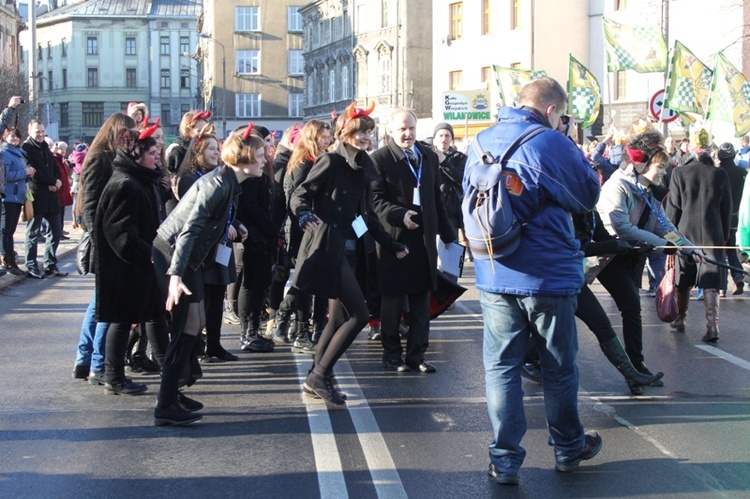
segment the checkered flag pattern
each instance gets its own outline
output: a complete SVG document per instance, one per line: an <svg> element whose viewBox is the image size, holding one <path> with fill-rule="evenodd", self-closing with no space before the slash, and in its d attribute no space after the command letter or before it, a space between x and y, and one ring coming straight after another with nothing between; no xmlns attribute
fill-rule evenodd
<svg viewBox="0 0 750 499"><path fill-rule="evenodd" d="M634 70L641 73L656 72L663 71L667 64L667 54L666 43L661 29L656 26L645 27L637 26L629 26L617 23L604 17L603 26L608 71L613 72L627 70Z"/></svg>
<svg viewBox="0 0 750 499"><path fill-rule="evenodd" d="M570 95L571 107L573 115L582 121L586 121L592 115L598 100L595 94L588 88L582 88L573 88ZM598 107L596 109L598 112Z"/></svg>

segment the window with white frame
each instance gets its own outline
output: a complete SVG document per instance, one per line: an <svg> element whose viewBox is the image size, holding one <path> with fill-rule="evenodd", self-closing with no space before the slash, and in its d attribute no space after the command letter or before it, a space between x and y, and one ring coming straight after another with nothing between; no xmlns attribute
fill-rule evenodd
<svg viewBox="0 0 750 499"><path fill-rule="evenodd" d="M260 59L258 50L238 50L235 52L236 68L236 72L239 74L260 74Z"/></svg>
<svg viewBox="0 0 750 499"><path fill-rule="evenodd" d="M287 6L288 20L288 32L301 32L303 28L302 16L299 12L297 6Z"/></svg>
<svg viewBox="0 0 750 499"><path fill-rule="evenodd" d="M189 53L190 51L190 40L188 36L181 36L180 39L180 54Z"/></svg>
<svg viewBox="0 0 750 499"><path fill-rule="evenodd" d="M169 55L170 51L170 40L168 36L163 36L161 37L160 38L160 55Z"/></svg>
<svg viewBox="0 0 750 499"><path fill-rule="evenodd" d="M98 38L95 36L90 36L88 37L87 38L87 55L97 55L98 53Z"/></svg>
<svg viewBox="0 0 750 499"><path fill-rule="evenodd" d="M260 31L259 12L259 6L239 6L235 8L235 31L239 32L252 31Z"/></svg>
<svg viewBox="0 0 750 499"><path fill-rule="evenodd" d="M329 102L333 102L336 100L335 95L336 88L335 81L335 72L332 68L329 73Z"/></svg>
<svg viewBox="0 0 750 499"><path fill-rule="evenodd" d="M236 94L236 114L238 118L261 117L261 98L260 94Z"/></svg>
<svg viewBox="0 0 750 499"><path fill-rule="evenodd" d="M125 40L125 55L136 55L136 38L134 37L126 37Z"/></svg>
<svg viewBox="0 0 750 499"><path fill-rule="evenodd" d="M349 100L349 71L347 65L342 68L341 80L342 80L341 84L342 90L342 100Z"/></svg>
<svg viewBox="0 0 750 499"><path fill-rule="evenodd" d="M288 75L302 75L304 70L304 59L302 54L302 50L288 50Z"/></svg>
<svg viewBox="0 0 750 499"><path fill-rule="evenodd" d="M391 70L391 60L389 55L382 55L380 61L379 60L381 79L381 94L385 94L390 93L391 89L391 82L390 78Z"/></svg>
<svg viewBox="0 0 750 499"><path fill-rule="evenodd" d="M170 70L168 69L161 69L160 72L160 87L163 89L168 89L171 87Z"/></svg>
<svg viewBox="0 0 750 499"><path fill-rule="evenodd" d="M288 95L288 117L303 117L304 93L292 93Z"/></svg>

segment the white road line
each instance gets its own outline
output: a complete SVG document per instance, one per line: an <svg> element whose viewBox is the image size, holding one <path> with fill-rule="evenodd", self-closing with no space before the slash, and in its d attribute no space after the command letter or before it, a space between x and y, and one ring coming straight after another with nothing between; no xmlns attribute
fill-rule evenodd
<svg viewBox="0 0 750 499"><path fill-rule="evenodd" d="M330 497L343 498L349 498L344 477L341 461L327 408L323 401L302 396L306 408L318 477L320 496L324 498ZM306 377L310 362L306 355L303 359L295 355L300 386Z"/></svg>
<svg viewBox="0 0 750 499"><path fill-rule="evenodd" d="M378 498L398 499L408 498L395 465L369 405L359 385L348 361L344 356L336 364L337 380L342 390L349 395L347 405L361 446L371 474Z"/></svg>
<svg viewBox="0 0 750 499"><path fill-rule="evenodd" d="M715 347L707 345L699 344L696 347L718 357L719 357L740 367L749 371L750 371L750 362L743 359L735 356Z"/></svg>
<svg viewBox="0 0 750 499"><path fill-rule="evenodd" d="M373 485L379 498L396 499L408 498L395 465L369 405L345 355L336 364L337 381L341 389L348 395L347 406L372 478ZM325 402L321 400L302 397L306 407L317 470L321 497L348 498L345 479L335 436ZM295 356L300 385L306 377L310 362L309 357Z"/></svg>

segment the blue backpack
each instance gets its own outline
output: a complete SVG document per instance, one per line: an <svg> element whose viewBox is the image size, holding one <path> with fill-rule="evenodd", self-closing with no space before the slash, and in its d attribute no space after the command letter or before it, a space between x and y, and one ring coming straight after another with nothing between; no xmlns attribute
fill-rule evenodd
<svg viewBox="0 0 750 499"><path fill-rule="evenodd" d="M512 254L517 248L520 242L520 234L523 226L545 206L543 205L526 220L518 220L514 214L503 178L503 166L516 150L524 143L548 129L541 124L529 126L498 158L488 151L483 151L477 137L472 144L474 154L470 158L467 170L471 168L462 204L464 231L468 246L476 259L491 260L502 258ZM478 164L472 166L473 161Z"/></svg>

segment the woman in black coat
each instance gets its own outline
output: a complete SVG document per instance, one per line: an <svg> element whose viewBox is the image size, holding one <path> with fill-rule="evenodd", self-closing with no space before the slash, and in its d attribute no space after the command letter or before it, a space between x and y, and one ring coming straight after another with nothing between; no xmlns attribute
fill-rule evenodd
<svg viewBox="0 0 750 499"><path fill-rule="evenodd" d="M707 134L702 131L706 138L704 149L698 149L683 166L673 171L665 212L683 235L697 245L707 247L703 250L711 259L723 262L726 257L724 247L730 235L732 212L732 203L729 179L725 171L716 167L707 150ZM696 286L704 290L705 315L707 320L706 331L702 338L703 342L717 342L719 333L719 290L722 286L720 269L711 263L698 265L684 256L679 256L675 262L678 314L678 319L671 324L676 330L684 332L691 287Z"/></svg>
<svg viewBox="0 0 750 499"><path fill-rule="evenodd" d="M383 229L372 209L369 182L375 173L373 165L367 153L375 123L369 116L370 111L350 107L339 135L340 142L334 153L325 153L318 158L305 181L294 191L289 204L305 232L299 250L293 285L302 291L329 299L329 320L318 343L312 368L303 385L303 391L308 395L318 396L335 405L342 405L346 402L333 384L333 367L368 321L368 309L356 275L367 275L361 268L367 263L362 237L368 229L376 240L400 259L409 254L406 246L393 240Z"/></svg>
<svg viewBox="0 0 750 499"><path fill-rule="evenodd" d="M106 340L105 363L105 393L136 395L147 390L147 385L133 382L125 376L125 355L131 324L151 320L163 314L163 303L158 292L156 276L151 259L152 242L159 224L159 201L156 186L162 175L157 168L158 152L154 140L147 131L141 132L123 128L118 132L117 153L112 166L114 171L102 193L95 217L95 233L96 321L111 323Z"/></svg>

